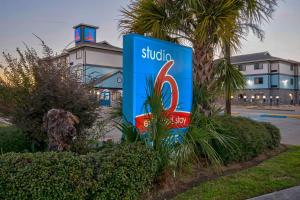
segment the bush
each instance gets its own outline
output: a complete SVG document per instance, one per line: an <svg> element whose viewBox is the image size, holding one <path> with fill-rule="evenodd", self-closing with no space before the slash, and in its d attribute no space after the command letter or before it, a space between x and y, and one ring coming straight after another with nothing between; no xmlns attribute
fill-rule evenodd
<svg viewBox="0 0 300 200"><path fill-rule="evenodd" d="M215 122L220 125L219 132L233 138L233 145L231 149L225 148L215 144L215 148L225 164L233 162L247 161L263 152L263 151L268 149L272 149L276 147L280 144L280 133L278 129L271 124L258 122L247 118L239 117L219 116L214 118Z"/></svg>
<svg viewBox="0 0 300 200"><path fill-rule="evenodd" d="M24 200L29 199L104 199L108 200L127 199L139 199L140 195L149 190L157 174L158 162L156 153L142 145L138 144L134 145L127 145L107 147L96 153L78 156L72 153L56 153L52 152L44 153L27 153L23 154L17 153L10 153L0 156L0 199L20 199Z"/></svg>
<svg viewBox="0 0 300 200"><path fill-rule="evenodd" d="M12 126L6 127L1 127L1 124L0 127L0 153L15 152L23 152L30 151L31 149L31 143L29 139L25 136L21 130L17 128Z"/></svg>
<svg viewBox="0 0 300 200"><path fill-rule="evenodd" d="M95 110L97 106L97 101L90 92L90 88L80 83L79 78L76 74L70 73L70 69L68 63L55 61L53 52L43 43L44 54L44 58L38 56L36 51L27 47L24 51L17 49L18 57L14 58L9 54L3 53L6 65L0 67L3 68L3 76L0 76L0 103L5 105L5 110L0 106L0 111L12 117L12 122L34 141L38 145L39 149L45 149L47 141L47 134L42 131L43 116L51 109L53 108L66 110L79 117L80 122L76 127L79 133L84 129L90 127L96 118Z"/></svg>
<svg viewBox="0 0 300 200"><path fill-rule="evenodd" d="M272 149L276 147L280 144L281 139L280 130L275 126L269 123L265 122L261 122L265 127L271 135L271 140L268 144L268 146L271 150Z"/></svg>

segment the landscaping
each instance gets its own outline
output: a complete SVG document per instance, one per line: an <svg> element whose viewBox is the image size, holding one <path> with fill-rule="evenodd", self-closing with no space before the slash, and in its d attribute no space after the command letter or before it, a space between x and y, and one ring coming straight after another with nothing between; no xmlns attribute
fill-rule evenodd
<svg viewBox="0 0 300 200"><path fill-rule="evenodd" d="M221 177L217 179L201 183L197 186L177 196L174 200L200 199L204 200L208 200L212 199L217 200L241 200L258 196L264 194L295 186L300 184L300 147L293 146L295 147L289 147L287 151L262 163L255 167L249 168L231 175Z"/></svg>
<svg viewBox="0 0 300 200"><path fill-rule="evenodd" d="M233 162L240 162L249 160L254 157L260 154L267 149L272 149L278 147L280 140L280 132L278 128L268 123L257 122L246 118L240 117L219 116L215 118L216 124L219 124L224 129L220 130L223 134L227 135L233 138L233 144L232 149L225 148L219 145L215 145L215 149L222 159L225 164Z"/></svg>
<svg viewBox="0 0 300 200"><path fill-rule="evenodd" d="M32 148L30 140L28 137L25 136L21 130L14 126L2 125L0 123L0 153L15 152L28 152L32 150Z"/></svg>
<svg viewBox="0 0 300 200"><path fill-rule="evenodd" d="M166 189L165 182L175 181L174 177L170 176L178 166L182 172L188 170L192 162L194 166L201 164L192 159L190 164L173 165L168 162L174 162L174 160L169 158L165 151L161 148L153 149L142 142L136 142L134 138L132 143L128 141L121 145L107 144L90 153L84 155L80 155L69 152L56 153L52 152L24 153L6 153L0 156L0 198L11 199L36 199L52 197L59 199L69 198L76 199L95 199L99 198L110 199L138 199L142 196L151 193L153 187L159 187L161 191L155 191L157 194ZM224 116L216 116L213 123L218 122L218 131L222 131L222 134L227 135L235 136L232 149L220 149L215 146L215 150L219 153L221 161L228 165L243 161L248 161L264 152L279 148L279 140L272 140L273 137L278 138L280 137L279 133L275 127L271 125L262 123L256 122L245 118ZM6 151L23 152L30 147L29 143L24 148L24 143L20 142L21 131L14 127L2 127L0 130L0 135L3 139L0 144L3 149L11 142L8 146L15 149L5 149ZM196 152L198 158L204 161L207 154L200 149ZM234 123L239 120L239 127L233 133L230 123ZM212 139L204 139L202 140L216 145ZM245 139L245 134L242 130L249 132L248 139ZM215 173L213 167L209 176L214 177ZM203 167L209 169L210 164L203 163ZM178 171L178 179L182 178L182 173ZM16 142L12 143L10 138L16 138ZM175 147L171 152L178 152ZM292 148L289 152L294 152ZM8 135L12 137L3 137Z"/></svg>
<svg viewBox="0 0 300 200"><path fill-rule="evenodd" d="M179 192L186 191L174 199L243 199L295 185L300 183L300 147L290 147L284 154L285 146L280 144L281 136L278 128L268 123L258 122L247 118L231 116L231 98L234 92L244 88L246 82L244 76L230 61L231 51L237 50L243 37L251 30L258 38L263 38L263 32L260 28L261 23L270 19L276 5L276 1L248 1L236 0L214 1L167 1L137 0L121 10L120 28L123 33L138 33L144 35L127 38L130 43L125 42L123 52L127 65L141 67L134 60L140 47L146 45L148 54L150 44L166 50L156 51L156 59L143 60L143 49L140 63L152 70L143 75L138 71L123 67L124 76L122 112L115 112L121 120L114 124L124 135L119 142L104 141L102 136L106 134L105 124L115 119L100 119L101 108L98 103L102 89L98 82L82 74L87 69L73 70L68 63L63 61L37 36L42 45L43 51L42 57L32 48L25 46L25 50L17 49L17 56L4 52L5 67L1 65L4 74L0 78L0 111L12 123L8 125L0 124L0 199L103 199L107 200L162 199L174 198ZM180 46L149 38L149 36L175 43L190 44L192 48ZM225 59L214 61L215 51L221 51ZM225 110L216 102L220 97L225 99ZM124 74L133 72L136 76L131 78ZM127 85L131 82L140 85L139 91L135 85Z"/></svg>
<svg viewBox="0 0 300 200"><path fill-rule="evenodd" d="M142 145L108 146L98 152L80 156L70 152L60 153L51 152L39 153L26 153L22 154L14 153L8 153L0 156L0 199L20 199L24 200L39 199L109 199L113 200L118 199L139 199L140 194L147 192L151 189L153 181L158 173L158 160L154 152Z"/></svg>

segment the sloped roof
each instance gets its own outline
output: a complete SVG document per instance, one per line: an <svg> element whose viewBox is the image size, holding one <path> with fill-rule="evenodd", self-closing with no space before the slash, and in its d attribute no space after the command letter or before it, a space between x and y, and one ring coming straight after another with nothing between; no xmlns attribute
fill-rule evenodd
<svg viewBox="0 0 300 200"><path fill-rule="evenodd" d="M272 55L268 52L260 52L258 53L249 54L234 56L232 56L231 59L232 64L248 63L252 62L267 61L282 61L296 64L300 64L300 62L295 61L271 56Z"/></svg>
<svg viewBox="0 0 300 200"><path fill-rule="evenodd" d="M93 80L91 83L91 84L95 85L99 84L108 79L116 74L121 73L122 75L122 71L121 70L117 70L119 71L112 72L105 74L102 76Z"/></svg>
<svg viewBox="0 0 300 200"><path fill-rule="evenodd" d="M69 52L75 50L79 48L85 47L89 47L94 48L101 49L114 51L121 52L123 51L122 48L115 46L112 45L106 41L100 41L102 42L94 43L89 43L85 42L77 44L76 46L67 50Z"/></svg>

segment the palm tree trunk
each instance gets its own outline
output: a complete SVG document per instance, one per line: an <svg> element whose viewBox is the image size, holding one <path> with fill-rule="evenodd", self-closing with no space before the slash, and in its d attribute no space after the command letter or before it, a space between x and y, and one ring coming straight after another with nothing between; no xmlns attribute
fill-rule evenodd
<svg viewBox="0 0 300 200"><path fill-rule="evenodd" d="M230 115L231 115L231 95L232 95L230 90L231 89L226 87L225 90L225 114ZM230 43L226 42L228 43L225 43L224 50L224 57L225 59L226 65L231 65L231 50Z"/></svg>
<svg viewBox="0 0 300 200"><path fill-rule="evenodd" d="M226 93L225 102L226 106L225 110L225 114L230 115L231 115L231 96L229 92L227 95Z"/></svg>
<svg viewBox="0 0 300 200"><path fill-rule="evenodd" d="M208 92L212 84L213 74L213 50L210 44L195 43L197 44L194 44L193 61L193 81L195 85L199 88L201 87L205 87L206 92L207 90ZM204 114L206 116L211 116L212 112L210 105L213 102L207 102L205 103L197 102L198 105L196 105L199 111L200 112Z"/></svg>
<svg viewBox="0 0 300 200"><path fill-rule="evenodd" d="M204 85L208 87L209 88L210 87L212 83L213 73L213 50L211 46L212 45L207 44L196 43L194 46L193 61L193 65L194 83L196 83L200 85Z"/></svg>

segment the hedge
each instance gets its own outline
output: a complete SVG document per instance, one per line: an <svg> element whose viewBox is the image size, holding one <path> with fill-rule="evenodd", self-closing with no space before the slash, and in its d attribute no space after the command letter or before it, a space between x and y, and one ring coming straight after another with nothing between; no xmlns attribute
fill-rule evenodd
<svg viewBox="0 0 300 200"><path fill-rule="evenodd" d="M76 155L72 153L56 153L52 152L40 153L27 153L23 154L17 153L9 153L0 156L0 199L20 199L24 200L29 199L103 199L107 200L130 199L138 199L142 193L149 191L158 171L158 161L156 153L142 145L122 145L120 146L110 147L96 153L84 155Z"/></svg>
<svg viewBox="0 0 300 200"><path fill-rule="evenodd" d="M21 130L13 126L1 127L0 125L0 155L1 153L14 152L27 152L31 150L31 143L29 139L25 136Z"/></svg>
<svg viewBox="0 0 300 200"><path fill-rule="evenodd" d="M262 123L271 135L271 141L267 144L270 149L272 149L276 147L280 144L281 138L280 129L275 126L267 122L261 122L261 125Z"/></svg>
<svg viewBox="0 0 300 200"><path fill-rule="evenodd" d="M274 126L269 123L259 122L247 118L241 117L219 116L214 119L217 124L221 127L218 131L232 138L231 148L226 148L216 144L214 147L226 165L227 164L233 162L247 161L260 154L264 151L268 149L273 149L279 146L280 142L280 132L278 128Z"/></svg>

